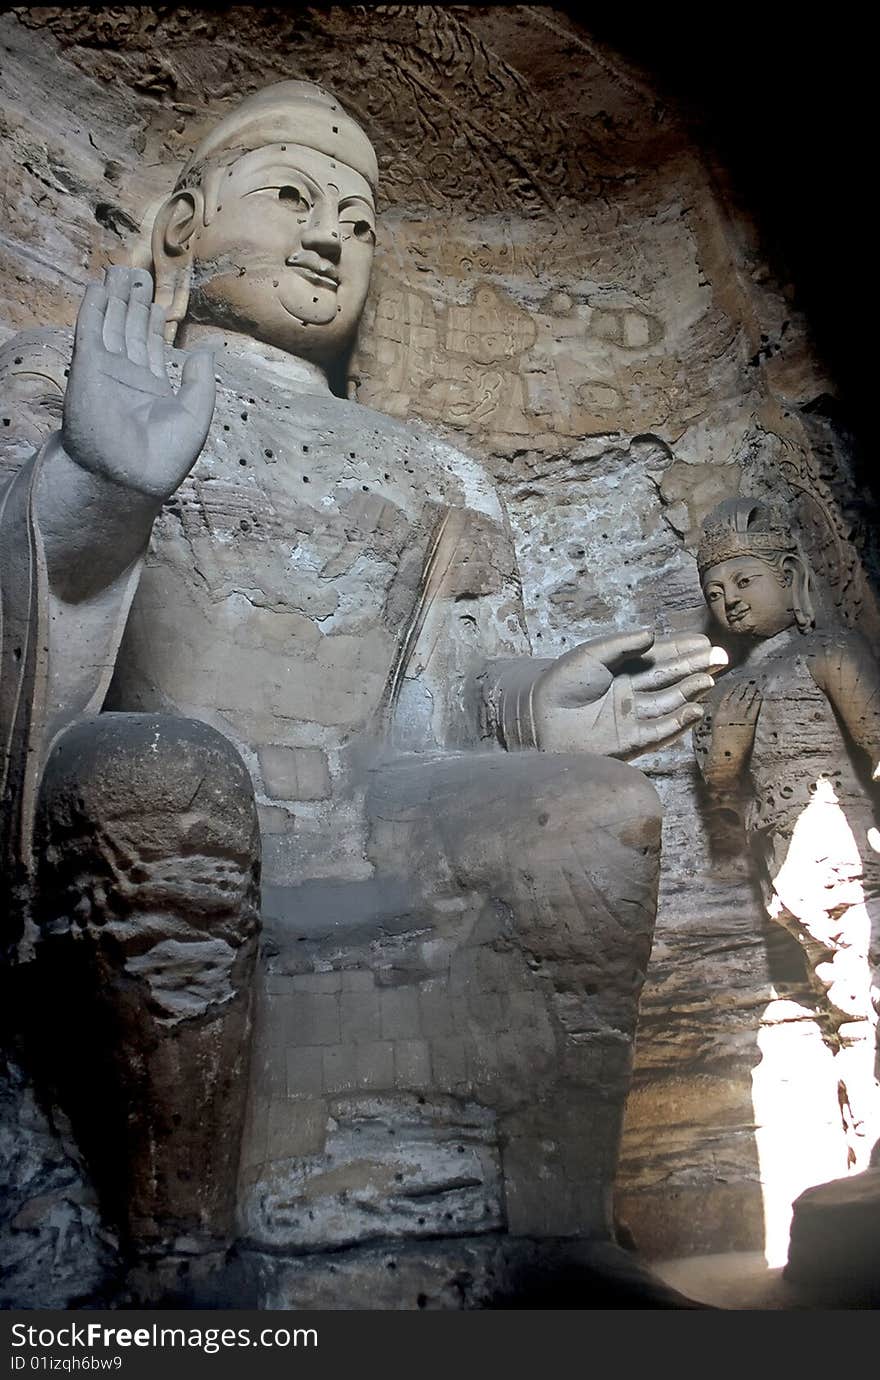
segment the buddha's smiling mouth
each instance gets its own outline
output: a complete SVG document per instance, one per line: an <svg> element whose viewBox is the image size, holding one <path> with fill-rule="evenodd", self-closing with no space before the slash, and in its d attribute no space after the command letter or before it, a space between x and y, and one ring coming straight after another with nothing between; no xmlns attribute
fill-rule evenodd
<svg viewBox="0 0 880 1380"><path fill-rule="evenodd" d="M336 292L339 286L339 275L337 267L332 261L310 250L301 249L286 260L286 266L295 272L312 285Z"/></svg>
<svg viewBox="0 0 880 1380"><path fill-rule="evenodd" d="M335 292L339 286L339 278L329 273L316 270L305 265L292 265L293 270L314 286L322 287Z"/></svg>

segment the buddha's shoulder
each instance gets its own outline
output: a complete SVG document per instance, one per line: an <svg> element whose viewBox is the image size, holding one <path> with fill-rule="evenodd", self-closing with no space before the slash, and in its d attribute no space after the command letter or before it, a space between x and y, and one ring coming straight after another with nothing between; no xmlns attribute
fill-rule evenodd
<svg viewBox="0 0 880 1380"><path fill-rule="evenodd" d="M393 457L399 470L414 480L425 484L427 495L457 507L468 509L499 526L506 526L507 518L495 483L480 461L452 444L420 419L409 418L404 421L378 412L363 404L346 402L352 424L360 427L362 437L370 436L377 453L383 448L385 455Z"/></svg>
<svg viewBox="0 0 880 1380"><path fill-rule="evenodd" d="M353 475L360 466L405 483L408 477L429 489L430 495L476 510L500 523L504 521L503 509L493 482L478 459L456 447L421 420L394 418L361 403L329 393L298 392L286 385L282 372L253 361L218 360L220 429L237 435L243 427L260 431L268 453L272 448L272 432L308 454L313 464L320 460L349 462Z"/></svg>

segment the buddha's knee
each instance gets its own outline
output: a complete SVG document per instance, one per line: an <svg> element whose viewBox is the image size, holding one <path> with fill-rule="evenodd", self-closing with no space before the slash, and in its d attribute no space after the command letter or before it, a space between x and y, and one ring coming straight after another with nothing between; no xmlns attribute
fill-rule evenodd
<svg viewBox="0 0 880 1380"><path fill-rule="evenodd" d="M369 794L375 857L385 864L419 858L418 882L426 893L448 894L450 886L464 892L482 892L506 904L521 943L539 953L578 956L600 944L630 949L627 934L646 963L656 910L662 810L655 790L641 773L624 763L589 755L525 752L400 761L377 773Z"/></svg>
<svg viewBox="0 0 880 1380"><path fill-rule="evenodd" d="M515 889L568 897L572 887L581 892L586 879L609 900L637 896L641 903L653 902L658 874L662 810L655 790L640 772L618 761L586 755L529 753L494 759L482 789L473 790L473 800L463 799L450 827L456 834L452 847L474 876L506 878Z"/></svg>
<svg viewBox="0 0 880 1380"><path fill-rule="evenodd" d="M198 721L159 715L109 714L76 725L64 733L50 753L42 783L35 835L39 862L39 913L45 930L114 927L121 941L132 924L173 933L201 930L237 938L255 927L258 912L259 832L252 787L246 767L232 744L212 727Z"/></svg>
<svg viewBox="0 0 880 1380"><path fill-rule="evenodd" d="M644 857L659 853L662 818L662 807L655 789L644 775L634 767L613 759L586 754L562 754L538 753L510 756L508 769L517 772L513 790L525 829L537 838L573 839L581 843L589 838L601 849L603 838L612 837L624 847Z"/></svg>
<svg viewBox="0 0 880 1380"><path fill-rule="evenodd" d="M231 743L204 723L157 715L107 714L69 729L51 751L44 776L37 817L38 917L42 934L35 967L41 993L56 1015L50 1030L35 1013L31 1041L35 1059L70 1117L109 1216L134 1243L169 1238L179 1231L221 1237L231 1229L239 1137L244 1111L259 912L259 838L253 793L247 770ZM54 1031L76 1029L77 1039L58 1044Z"/></svg>
<svg viewBox="0 0 880 1380"><path fill-rule="evenodd" d="M662 813L657 793L643 775L625 764L604 758L559 754L529 754L511 758L507 820L481 821L462 845L471 871L489 882L494 895L509 905L520 944L543 963L573 963L602 971L601 985L608 985L608 965L621 965L639 985L648 961L656 911Z"/></svg>

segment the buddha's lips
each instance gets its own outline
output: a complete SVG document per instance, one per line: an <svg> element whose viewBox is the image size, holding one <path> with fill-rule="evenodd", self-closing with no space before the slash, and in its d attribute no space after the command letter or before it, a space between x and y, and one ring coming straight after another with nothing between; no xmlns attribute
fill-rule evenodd
<svg viewBox="0 0 880 1380"><path fill-rule="evenodd" d="M288 262L282 265L268 259L252 260L246 270L247 276L253 280L279 279L292 270L311 284L336 292L340 285L339 274L330 266L322 268L311 262ZM239 257L232 253L196 262L193 267L193 285L199 286L216 278L227 276L238 278L245 277L245 272Z"/></svg>
<svg viewBox="0 0 880 1380"><path fill-rule="evenodd" d="M306 265L298 264L291 264L290 267L308 281L314 285L337 291L339 286L338 278L311 268Z"/></svg>

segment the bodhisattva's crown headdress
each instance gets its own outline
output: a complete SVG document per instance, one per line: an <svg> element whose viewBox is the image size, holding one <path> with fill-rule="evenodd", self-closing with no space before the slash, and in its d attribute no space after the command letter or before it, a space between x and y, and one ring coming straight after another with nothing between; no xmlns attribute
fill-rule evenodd
<svg viewBox="0 0 880 1380"><path fill-rule="evenodd" d="M750 555L776 564L786 555L799 556L799 549L789 524L781 512L752 498L727 499L713 509L704 521L697 553L697 560L700 576L709 568L732 557Z"/></svg>
<svg viewBox="0 0 880 1380"><path fill-rule="evenodd" d="M809 568L801 553L789 520L776 508L752 498L741 497L725 500L709 513L704 522L697 552L697 562L701 580L709 569L723 561L740 556L751 556L764 561L773 568L782 584L791 585L793 615L800 632L807 633L815 624L815 615L811 595L811 581Z"/></svg>

